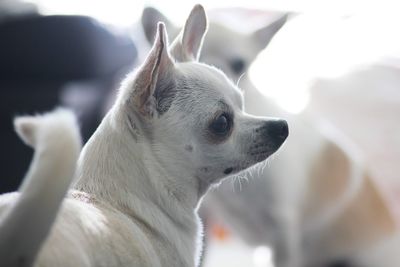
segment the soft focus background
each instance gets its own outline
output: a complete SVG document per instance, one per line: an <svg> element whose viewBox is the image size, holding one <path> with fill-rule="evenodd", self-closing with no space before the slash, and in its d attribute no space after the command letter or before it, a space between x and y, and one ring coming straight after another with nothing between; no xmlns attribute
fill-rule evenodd
<svg viewBox="0 0 400 267"><path fill-rule="evenodd" d="M399 7L396 1L339 0L335 1L307 0L273 0L265 1L247 0L231 1L223 0L201 1L209 13L210 18L241 32L251 32L269 22L277 14L290 13L288 21L274 37L266 49L262 51L246 73L257 88L287 111L294 114L303 112L318 120L323 118L347 136L362 153L373 174L374 179L394 212L399 212L400 190L400 24ZM119 83L125 74L141 62L149 47L140 24L143 8L147 6L154 6L178 26L182 25L192 7L199 1L81 0L48 0L24 1L0 0L0 76L1 160L5 170L0 181L0 192L8 192L16 189L29 163L31 151L23 146L13 132L11 122L16 114L46 111L58 105L71 106L79 116L85 140L90 136L113 101ZM203 265L207 267L241 266L267 267L272 266L272 251L266 246L248 246L234 233L220 225L206 228L207 244Z"/></svg>

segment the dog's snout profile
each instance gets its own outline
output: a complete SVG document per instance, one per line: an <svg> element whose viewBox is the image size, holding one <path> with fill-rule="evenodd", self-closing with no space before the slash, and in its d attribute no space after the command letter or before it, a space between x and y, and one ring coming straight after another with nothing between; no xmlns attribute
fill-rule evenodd
<svg viewBox="0 0 400 267"><path fill-rule="evenodd" d="M283 143L283 141L285 141L288 136L289 132L288 124L286 120L273 120L275 121L270 121L266 123L267 132L268 138L272 138L274 141Z"/></svg>
<svg viewBox="0 0 400 267"><path fill-rule="evenodd" d="M261 135L262 139L269 144L270 148L273 148L274 151L280 147L289 135L289 129L288 124L286 120L279 119L275 119L273 120L268 120L264 122L262 126L258 129L255 131L257 132Z"/></svg>
<svg viewBox="0 0 400 267"><path fill-rule="evenodd" d="M265 159L280 148L288 136L289 132L287 120L277 119L269 119L265 120L263 119L260 126L255 129L255 139L253 140L253 144L250 148L250 155L256 156L257 160L261 161Z"/></svg>

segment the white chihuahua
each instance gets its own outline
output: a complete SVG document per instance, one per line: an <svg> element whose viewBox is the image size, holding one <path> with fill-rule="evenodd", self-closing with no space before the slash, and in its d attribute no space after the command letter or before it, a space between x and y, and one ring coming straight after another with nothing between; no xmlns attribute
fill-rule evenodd
<svg viewBox="0 0 400 267"><path fill-rule="evenodd" d="M288 135L287 121L250 116L244 113L242 96L239 89L231 83L221 71L197 61L207 25L204 9L198 4L192 11L182 32L169 48L164 24L159 23L154 44L146 60L133 75L129 75L122 85L118 99L97 130L85 146L79 160L74 189L64 203L47 239L44 232L28 238L15 231L5 231L11 228L7 215L3 221L0 236L8 235L18 247L1 245L1 263L5 266L139 266L196 266L200 255L199 236L201 230L196 210L200 201L209 188L225 177L242 171L257 163L263 161L280 147ZM11 209L10 214L20 214L16 208L25 195L24 191L2 197L2 209ZM53 220L48 214L55 214L56 209L50 210L44 209L35 209L28 213L40 218L46 214L45 224L51 224ZM23 214L15 220L24 220L27 225L27 215ZM42 248L35 261L35 254L43 240ZM24 249L22 245L32 243L31 250Z"/></svg>

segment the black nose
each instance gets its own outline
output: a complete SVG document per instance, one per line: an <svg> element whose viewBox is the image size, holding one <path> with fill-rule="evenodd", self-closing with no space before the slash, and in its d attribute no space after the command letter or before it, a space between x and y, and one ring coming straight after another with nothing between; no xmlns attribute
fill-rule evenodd
<svg viewBox="0 0 400 267"><path fill-rule="evenodd" d="M275 121L271 121L267 122L267 130L269 137L281 143L287 138L289 133L288 124L285 120L273 120Z"/></svg>
<svg viewBox="0 0 400 267"><path fill-rule="evenodd" d="M244 60L240 59L241 58L237 58L231 61L231 67L235 74L242 74L242 72L243 72L245 68L245 64Z"/></svg>

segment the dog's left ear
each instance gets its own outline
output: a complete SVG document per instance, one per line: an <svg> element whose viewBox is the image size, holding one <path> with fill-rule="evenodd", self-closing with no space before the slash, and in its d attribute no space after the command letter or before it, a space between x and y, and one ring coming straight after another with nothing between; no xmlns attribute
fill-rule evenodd
<svg viewBox="0 0 400 267"><path fill-rule="evenodd" d="M196 61L198 60L204 37L207 30L207 19L204 8L200 5L196 5L192 10L187 20L183 29L174 41L171 46L170 51L175 60L179 62Z"/></svg>
<svg viewBox="0 0 400 267"><path fill-rule="evenodd" d="M142 115L151 117L154 113L158 111L160 95L166 95L165 88L164 84L169 84L168 80L170 79L174 68L174 64L168 53L168 38L164 23L160 22L157 26L157 32L153 46L142 66L140 67L136 76L133 95L133 102L137 109Z"/></svg>

